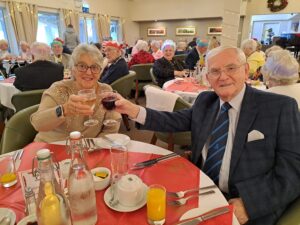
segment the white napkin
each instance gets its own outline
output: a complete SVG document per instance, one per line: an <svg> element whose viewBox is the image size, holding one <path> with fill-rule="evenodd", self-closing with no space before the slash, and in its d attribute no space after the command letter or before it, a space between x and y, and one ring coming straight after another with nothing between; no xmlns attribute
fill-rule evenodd
<svg viewBox="0 0 300 225"><path fill-rule="evenodd" d="M172 112L174 108L177 98L180 97L180 96L174 93L168 92L156 87L151 86L147 86L146 88L145 86L146 103L146 107L149 108L161 111L165 111Z"/></svg>

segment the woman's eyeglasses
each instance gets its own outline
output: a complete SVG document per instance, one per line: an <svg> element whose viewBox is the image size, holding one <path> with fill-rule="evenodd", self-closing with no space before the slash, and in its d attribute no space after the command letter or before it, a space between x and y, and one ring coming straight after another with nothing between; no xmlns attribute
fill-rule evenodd
<svg viewBox="0 0 300 225"><path fill-rule="evenodd" d="M91 72L94 73L100 73L101 68L100 67L100 66L95 64L90 66L86 65L86 64L79 63L75 65L78 71L81 72L87 72L87 71L89 68Z"/></svg>
<svg viewBox="0 0 300 225"><path fill-rule="evenodd" d="M239 68L245 64L240 64L242 65L235 65L225 66L224 69L213 69L209 70L207 74L209 74L207 75L213 78L216 79L220 77L223 71L226 75L230 76L236 74Z"/></svg>

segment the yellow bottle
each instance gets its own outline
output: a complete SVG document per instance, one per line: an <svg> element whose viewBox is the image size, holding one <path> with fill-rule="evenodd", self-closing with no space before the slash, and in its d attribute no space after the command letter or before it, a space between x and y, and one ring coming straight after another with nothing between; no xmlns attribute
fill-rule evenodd
<svg viewBox="0 0 300 225"><path fill-rule="evenodd" d="M46 182L44 188L45 197L44 198L41 203L41 216L42 224L45 225L58 225L62 224L61 217L62 219L61 215L60 202L58 198L53 192L53 188L51 182Z"/></svg>

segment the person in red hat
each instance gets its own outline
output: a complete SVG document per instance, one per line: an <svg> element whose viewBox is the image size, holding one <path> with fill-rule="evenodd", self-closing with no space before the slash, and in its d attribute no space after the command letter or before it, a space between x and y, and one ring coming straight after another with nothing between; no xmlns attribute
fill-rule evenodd
<svg viewBox="0 0 300 225"><path fill-rule="evenodd" d="M116 80L128 74L129 74L128 66L125 60L122 56L122 46L117 42L112 41L108 41L103 43L104 52L106 56L108 63L108 64L104 69L100 78L100 82L110 84L114 82Z"/></svg>

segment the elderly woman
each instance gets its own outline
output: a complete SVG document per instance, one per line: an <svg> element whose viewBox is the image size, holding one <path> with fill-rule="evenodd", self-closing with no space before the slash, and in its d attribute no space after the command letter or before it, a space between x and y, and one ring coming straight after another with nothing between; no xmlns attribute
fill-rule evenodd
<svg viewBox="0 0 300 225"><path fill-rule="evenodd" d="M104 53L105 53L108 64L107 65L104 69L101 76L100 82L110 84L117 80L118 79L128 74L129 74L128 66L125 60L122 56L122 47L119 43L111 41L108 41L103 43Z"/></svg>
<svg viewBox="0 0 300 225"><path fill-rule="evenodd" d="M159 41L155 40L153 40L150 45L152 52L152 56L153 56L155 60L159 59L163 57L163 53L160 48L161 47L161 43Z"/></svg>
<svg viewBox="0 0 300 225"><path fill-rule="evenodd" d="M118 122L111 126L104 126L103 121L107 119L114 119L120 122L120 114L113 111L107 111L98 101L93 110L89 105L83 103L87 100L83 97L76 94L81 90L86 89L94 89L97 95L104 91L111 91L112 89L109 85L98 83L98 81L103 61L103 57L97 48L91 45L81 44L75 48L71 57L70 65L73 79L60 81L55 83L48 89L44 92L38 111L31 116L31 122L35 129L40 132L36 136L35 141L52 142L66 140L70 132L75 131L79 131L86 137L92 138L101 136L110 133L117 133L121 123ZM89 116L98 120L98 124L94 126L84 126L84 122L88 119Z"/></svg>
<svg viewBox="0 0 300 225"><path fill-rule="evenodd" d="M257 52L257 43L255 40L251 39L246 39L248 40L244 40L241 45L241 48L244 52L247 58L247 62L249 65L249 78L252 79L254 74L264 65L265 61L265 57L261 53Z"/></svg>
<svg viewBox="0 0 300 225"><path fill-rule="evenodd" d="M135 48L139 51L134 55L133 55L132 59L128 62L128 66L129 68L133 65L137 64L152 63L154 62L154 58L148 51L149 49L148 44L147 42L143 40L139 40L135 46Z"/></svg>
<svg viewBox="0 0 300 225"><path fill-rule="evenodd" d="M299 109L300 109L300 83L296 83L299 79L299 64L296 59L292 56L289 51L285 50L277 50L271 52L268 57L266 62L262 68L261 71L267 84L269 88L267 91L275 93L289 96L293 98L297 101Z"/></svg>
<svg viewBox="0 0 300 225"><path fill-rule="evenodd" d="M50 58L50 61L57 63L59 63L63 65L65 69L68 68L69 68L70 55L65 53L63 53L63 40L56 38L56 40L55 38L51 44L52 53L53 53Z"/></svg>
<svg viewBox="0 0 300 225"><path fill-rule="evenodd" d="M184 64L181 62L174 59L173 58L175 53L176 45L172 40L167 40L162 44L163 57L155 61L154 65L153 66L153 72L157 80L159 86L162 87L165 82L173 79L176 77L183 77L185 74L184 68Z"/></svg>

